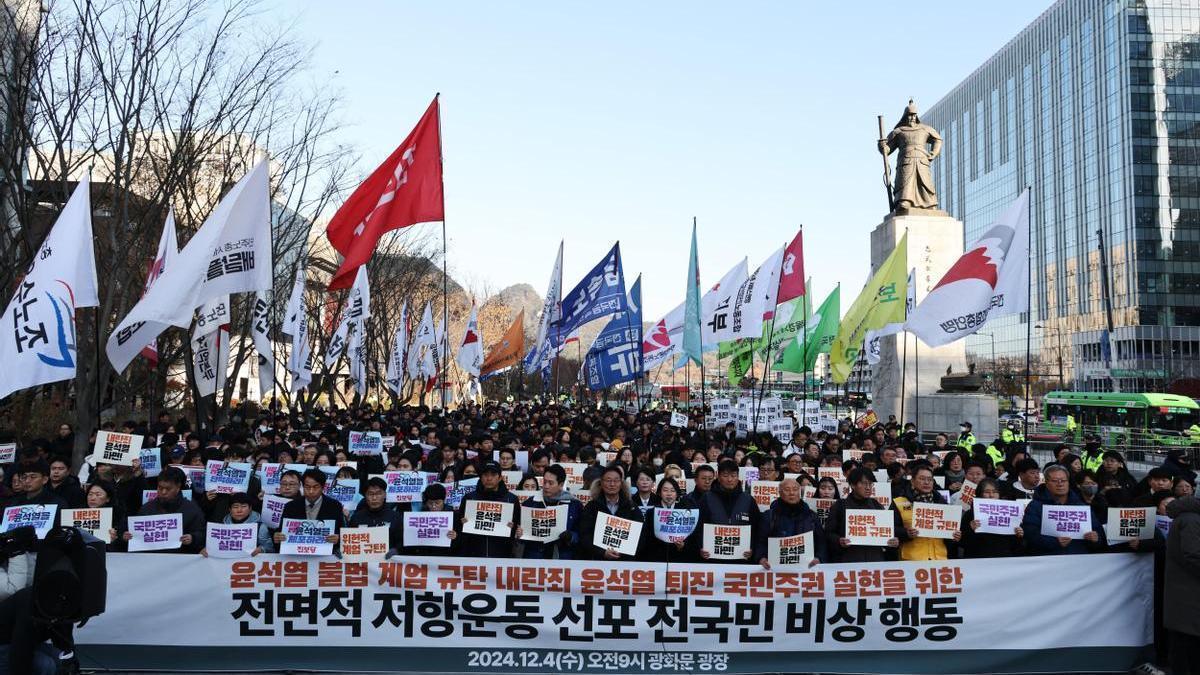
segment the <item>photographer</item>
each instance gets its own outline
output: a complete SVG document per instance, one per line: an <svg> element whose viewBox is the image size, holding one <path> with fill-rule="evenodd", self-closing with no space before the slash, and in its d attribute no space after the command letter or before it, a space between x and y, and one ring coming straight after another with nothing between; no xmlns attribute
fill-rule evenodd
<svg viewBox="0 0 1200 675"><path fill-rule="evenodd" d="M63 627L33 620L32 591L37 556L34 550L38 543L33 527L25 526L0 535L0 557L3 567L0 571L0 674L71 672L77 662L74 658L70 626ZM62 652L45 642L52 639Z"/></svg>

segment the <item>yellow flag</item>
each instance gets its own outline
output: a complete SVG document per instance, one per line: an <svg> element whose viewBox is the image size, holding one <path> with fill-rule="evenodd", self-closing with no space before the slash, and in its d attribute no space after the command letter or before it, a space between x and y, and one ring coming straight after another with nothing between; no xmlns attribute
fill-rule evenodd
<svg viewBox="0 0 1200 675"><path fill-rule="evenodd" d="M838 383L846 383L860 352L867 332L892 323L903 323L905 319L905 301L907 294L907 232L898 243L893 251L875 273L842 320L830 353L830 367L833 380Z"/></svg>

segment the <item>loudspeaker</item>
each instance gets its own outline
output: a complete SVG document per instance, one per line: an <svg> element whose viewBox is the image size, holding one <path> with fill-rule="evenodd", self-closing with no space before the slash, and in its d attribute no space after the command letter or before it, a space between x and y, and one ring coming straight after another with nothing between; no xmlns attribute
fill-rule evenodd
<svg viewBox="0 0 1200 675"><path fill-rule="evenodd" d="M32 608L34 617L49 621L64 621L79 622L100 614L105 610L107 583L105 551L106 543L74 527L56 527L47 534L38 553L32 589Z"/></svg>

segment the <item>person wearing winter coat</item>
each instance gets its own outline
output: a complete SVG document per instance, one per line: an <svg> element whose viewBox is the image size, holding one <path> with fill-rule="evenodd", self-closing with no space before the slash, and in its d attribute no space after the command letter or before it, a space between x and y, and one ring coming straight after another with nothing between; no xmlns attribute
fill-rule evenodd
<svg viewBox="0 0 1200 675"><path fill-rule="evenodd" d="M376 476L367 481L364 497L349 518L348 527L376 527L383 526L388 527L389 535L389 552L398 551L402 541L402 518L392 505L386 502L387 485L383 478Z"/></svg>
<svg viewBox="0 0 1200 675"><path fill-rule="evenodd" d="M275 552L272 536L266 524L257 512L253 511L251 498L245 493L233 493L228 500L228 508L221 522L226 525L233 524L256 524L257 538L256 548L251 552L252 556L262 553L271 553ZM208 558L207 548L202 548L199 554Z"/></svg>
<svg viewBox="0 0 1200 675"><path fill-rule="evenodd" d="M506 487L501 478L501 469L497 463L488 461L480 469L478 484L474 491L464 496L456 512L455 527L457 534L452 547L454 555L479 558L512 558L515 535L515 525L520 523L519 504L515 496ZM493 536L470 533L463 530L470 505L478 501L505 502L513 505L512 520L500 530L509 534L501 536Z"/></svg>
<svg viewBox="0 0 1200 675"><path fill-rule="evenodd" d="M547 467L542 475L542 494L528 498L521 506L531 508L547 508L561 506L567 506L566 527L556 540L547 542L523 541L522 557L526 559L573 559L576 548L579 543L579 526L584 506L571 493L565 490L566 474L564 469L556 464ZM518 531L518 539L522 534Z"/></svg>
<svg viewBox="0 0 1200 675"><path fill-rule="evenodd" d="M962 534L959 544L962 558L981 558L1012 557L1020 554L1024 535L1024 531L1019 525L1014 527L1012 534L982 533L976 531L983 525L976 517L973 506L963 512L960 530ZM976 499L1000 499L999 486L994 479L987 478L979 482L976 491Z"/></svg>
<svg viewBox="0 0 1200 675"><path fill-rule="evenodd" d="M593 497L583 509L580 520L579 541L576 553L578 559L604 560L633 560L637 557L620 553L612 548L602 548L595 545L595 534L601 511L615 517L642 523L643 515L632 503L628 484L624 477L624 471L615 464L604 468L593 492Z"/></svg>
<svg viewBox="0 0 1200 675"><path fill-rule="evenodd" d="M180 513L182 517L182 535L180 541L181 545L179 549L172 549L171 552L196 553L205 547L206 521L203 513L196 504L183 498L181 492L186 480L184 473L176 467L166 467L158 477L156 498L142 506L137 515L141 516ZM122 536L127 542L133 538L132 532L126 531Z"/></svg>
<svg viewBox="0 0 1200 675"><path fill-rule="evenodd" d="M758 529L761 512L755 500L744 490L739 478L738 466L735 461L729 459L721 461L718 467L717 479L699 503L700 513L700 523L693 535L694 547L699 546L699 555L704 561L734 563L739 561L710 559L711 552L703 548L703 529L705 525L717 525L750 526L750 542L754 542L754 536ZM752 560L753 553L752 547L744 553L746 560Z"/></svg>
<svg viewBox="0 0 1200 675"><path fill-rule="evenodd" d="M1167 514L1172 520L1165 551L1164 626L1170 632L1168 641L1169 663L1173 673L1200 673L1200 501L1195 496L1173 500L1167 507Z"/></svg>
<svg viewBox="0 0 1200 675"><path fill-rule="evenodd" d="M801 498L801 487L795 479L786 479L780 483L779 490L780 495L762 515L757 534L754 539L753 560L757 560L764 569L770 569L768 558L768 549L769 539L773 537L790 537L808 532L812 533L813 551L812 565L828 561L825 536L817 517L813 511Z"/></svg>
<svg viewBox="0 0 1200 675"><path fill-rule="evenodd" d="M687 547L688 538L675 543L664 541L655 536L654 527L659 509L678 510L693 510L697 508L688 495L684 494L679 484L673 477L667 476L659 483L654 496L653 505L644 515L643 527L638 559L649 562L695 562Z"/></svg>
<svg viewBox="0 0 1200 675"><path fill-rule="evenodd" d="M826 521L825 534L827 540L828 554L836 562L847 563L870 562L884 562L888 548L899 548L899 538L894 536L888 542L886 547L857 545L852 545L846 535L846 511L851 510L882 510L883 508L876 499L870 496L875 476L869 471L861 468L852 470L849 475L850 492L845 498L835 502ZM898 515L893 529L898 532L901 526Z"/></svg>
<svg viewBox="0 0 1200 675"><path fill-rule="evenodd" d="M916 503L947 504L946 500L937 492L932 469L926 465L915 469L911 475L909 493L893 498L893 507L899 515L903 526L897 530L901 542L900 551L900 559L905 561L944 560L949 559L949 550L947 540L941 538L920 536L913 523ZM957 542L961 539L962 533L960 529L954 533L952 541Z"/></svg>
<svg viewBox="0 0 1200 675"><path fill-rule="evenodd" d="M1027 552L1032 555L1085 554L1102 549L1104 544L1103 534L1096 522L1092 522L1092 529L1085 533L1082 540L1063 537L1057 538L1041 534L1041 526L1045 507L1057 505L1088 506L1071 488L1069 473L1062 465L1050 465L1045 470L1043 484L1039 485L1034 492L1032 500L1026 507L1021 527L1024 532Z"/></svg>

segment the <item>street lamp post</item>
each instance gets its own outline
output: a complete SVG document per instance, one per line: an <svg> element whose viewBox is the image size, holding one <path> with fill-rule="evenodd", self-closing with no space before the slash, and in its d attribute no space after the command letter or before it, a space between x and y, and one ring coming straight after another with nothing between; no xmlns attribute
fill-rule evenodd
<svg viewBox="0 0 1200 675"><path fill-rule="evenodd" d="M1064 371L1061 338L1061 331L1057 329L1054 330L1056 341L1056 356L1058 372L1059 386L1060 390L1066 391L1064 376ZM1046 327L1041 324L1035 324L1034 328L1045 331Z"/></svg>

